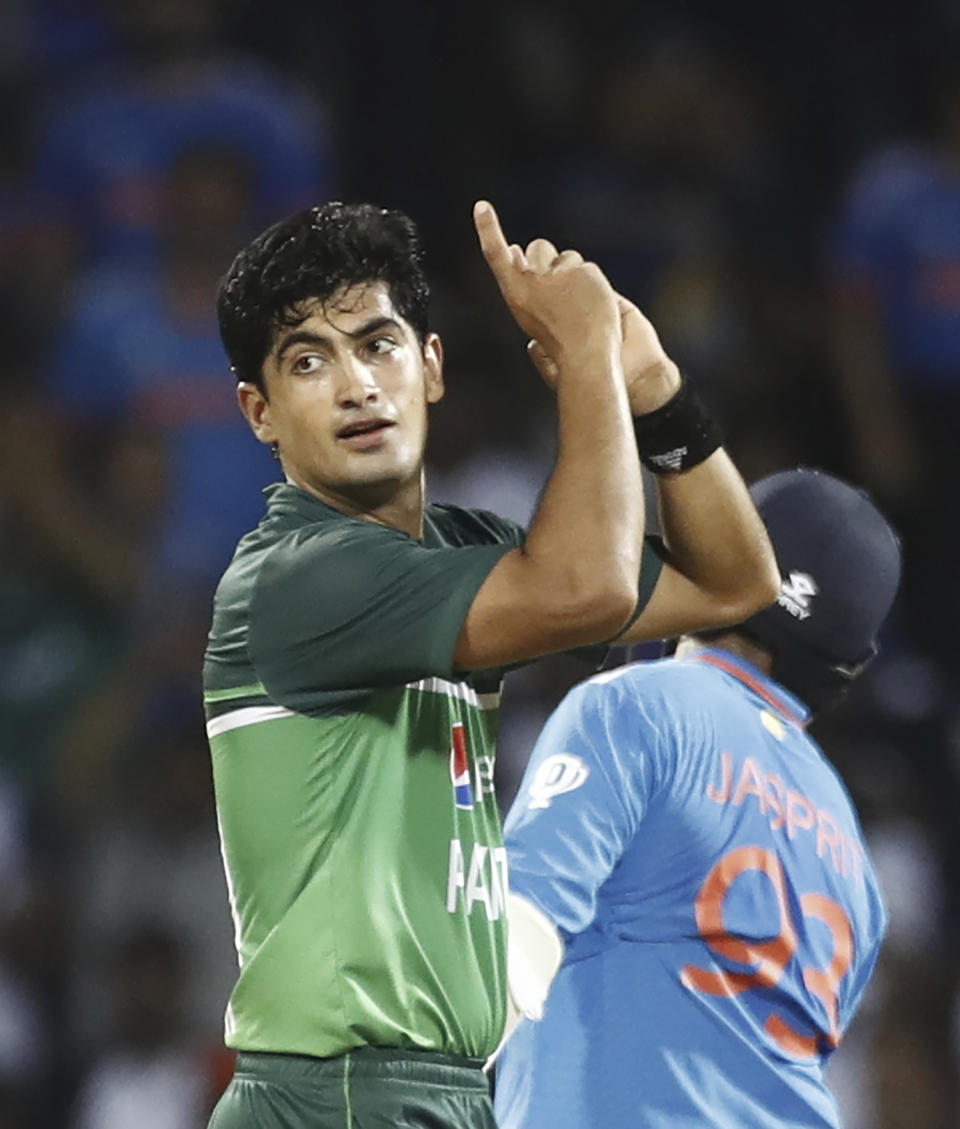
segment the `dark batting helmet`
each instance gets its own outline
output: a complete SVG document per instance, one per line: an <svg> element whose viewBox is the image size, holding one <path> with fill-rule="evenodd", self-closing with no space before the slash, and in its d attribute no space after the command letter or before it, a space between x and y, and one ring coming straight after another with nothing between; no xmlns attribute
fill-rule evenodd
<svg viewBox="0 0 960 1129"><path fill-rule="evenodd" d="M891 608L900 581L901 551L896 534L865 492L822 471L800 468L767 476L752 487L751 494L770 535L783 581L777 603L751 617L739 629L774 653L773 676L804 699L815 711L829 707L876 653L878 633Z"/></svg>

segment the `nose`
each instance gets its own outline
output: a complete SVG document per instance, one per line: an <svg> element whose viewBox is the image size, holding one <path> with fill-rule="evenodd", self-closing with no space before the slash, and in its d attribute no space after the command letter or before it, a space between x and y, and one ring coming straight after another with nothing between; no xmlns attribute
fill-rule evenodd
<svg viewBox="0 0 960 1129"><path fill-rule="evenodd" d="M351 357L344 361L341 371L341 378L338 390L338 402L341 407L360 407L376 402L380 389L370 368L357 358Z"/></svg>

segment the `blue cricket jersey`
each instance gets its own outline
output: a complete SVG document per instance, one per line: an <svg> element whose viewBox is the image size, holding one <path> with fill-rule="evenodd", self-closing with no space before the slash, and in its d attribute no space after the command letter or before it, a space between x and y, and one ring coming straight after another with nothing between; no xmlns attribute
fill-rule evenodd
<svg viewBox="0 0 960 1129"><path fill-rule="evenodd" d="M504 1051L497 1069L496 1112L501 1129L705 1129L836 1129L840 1120L822 1073L870 978L887 922L883 901L850 799L837 774L805 731L808 712L798 700L749 664L720 650L702 650L689 657L634 665L595 677L571 691L550 719L536 746L505 828L512 890L535 903L559 929L567 943L564 963L552 986L542 1023L523 1022Z"/></svg>

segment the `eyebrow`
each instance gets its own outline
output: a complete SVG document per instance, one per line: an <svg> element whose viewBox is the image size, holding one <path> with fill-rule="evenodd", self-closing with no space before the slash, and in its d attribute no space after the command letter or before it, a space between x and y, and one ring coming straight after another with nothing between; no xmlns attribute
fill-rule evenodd
<svg viewBox="0 0 960 1129"><path fill-rule="evenodd" d="M298 344L304 344L322 347L329 347L333 344L329 337L307 329L297 329L288 334L279 345L276 351L276 357L279 362L289 349ZM380 316L372 319L351 332L340 331L346 337L356 340L388 327L401 331L401 326L393 317Z"/></svg>

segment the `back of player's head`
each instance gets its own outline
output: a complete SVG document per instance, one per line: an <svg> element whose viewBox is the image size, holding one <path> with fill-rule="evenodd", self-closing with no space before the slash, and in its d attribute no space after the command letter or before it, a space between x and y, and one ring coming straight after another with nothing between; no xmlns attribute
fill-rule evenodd
<svg viewBox="0 0 960 1129"><path fill-rule="evenodd" d="M817 713L835 703L876 652L878 634L891 608L899 584L901 568L900 546L896 534L865 492L823 472L802 468L769 475L755 484L750 492L770 535L783 581L777 603L751 617L738 629L760 643L774 655L773 677L800 696Z"/></svg>
<svg viewBox="0 0 960 1129"><path fill-rule="evenodd" d="M416 226L405 214L370 205L333 202L294 214L267 229L238 254L220 285L217 307L222 341L237 379L263 386L262 367L279 326L299 324L307 315L311 301L325 302L354 285L378 281L386 283L396 312L411 325L422 343L426 335L429 290L422 266L422 250Z"/></svg>

